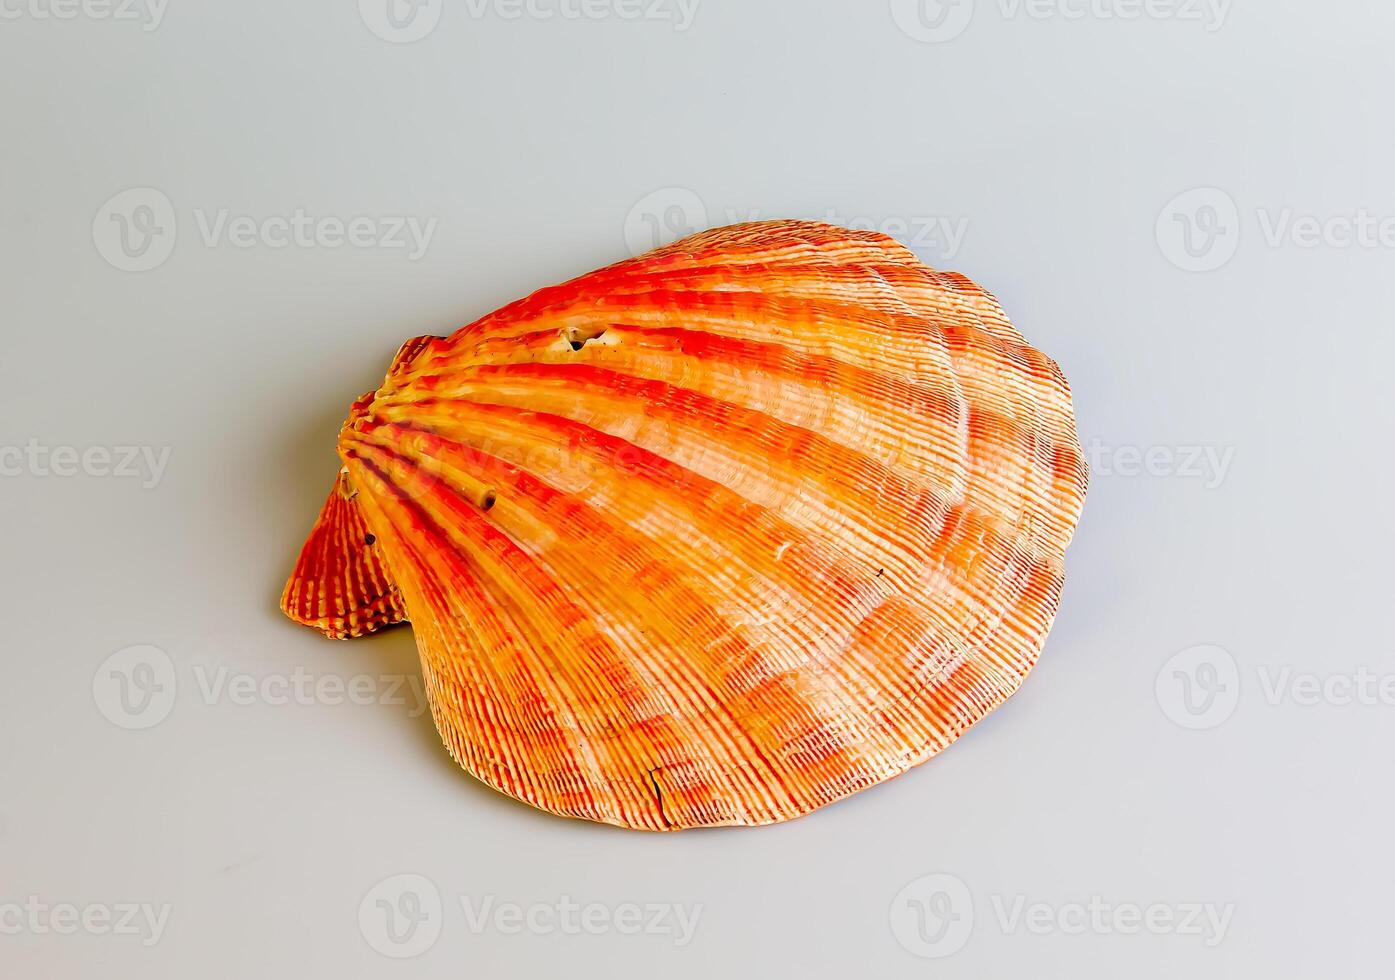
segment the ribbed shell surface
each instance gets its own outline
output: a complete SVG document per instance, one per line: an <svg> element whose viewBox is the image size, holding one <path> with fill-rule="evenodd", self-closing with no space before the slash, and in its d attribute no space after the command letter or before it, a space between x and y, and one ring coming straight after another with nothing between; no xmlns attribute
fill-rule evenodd
<svg viewBox="0 0 1395 980"><path fill-rule="evenodd" d="M933 272L888 237L801 222L766 222L714 230L525 298L444 338L420 338L403 345L381 389L355 403L338 441L345 469L286 589L286 613L333 636L357 636L404 618L412 621L436 725L451 755L469 772L500 791L556 814L651 830L785 821L902 773L941 750L1017 689L1039 655L1060 599L1064 553L1082 509L1086 480L1067 384L1056 364L1026 343L991 296L960 275Z"/></svg>

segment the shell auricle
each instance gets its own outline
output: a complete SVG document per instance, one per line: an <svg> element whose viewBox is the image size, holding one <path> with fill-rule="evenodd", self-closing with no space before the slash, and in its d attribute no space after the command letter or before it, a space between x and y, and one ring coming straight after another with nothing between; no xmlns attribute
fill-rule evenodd
<svg viewBox="0 0 1395 980"><path fill-rule="evenodd" d="M961 275L932 271L889 237L805 222L760 222L709 231L529 296L444 337L419 337L401 346L381 387L355 402L337 440L343 467L288 582L281 605L289 617L335 638L357 637L410 620L436 725L449 752L464 769L499 791L555 814L650 831L786 821L903 773L942 750L1018 689L1039 655L1059 603L1065 552L1081 510L1087 481L1067 384L1056 364L1024 341L992 296Z"/></svg>

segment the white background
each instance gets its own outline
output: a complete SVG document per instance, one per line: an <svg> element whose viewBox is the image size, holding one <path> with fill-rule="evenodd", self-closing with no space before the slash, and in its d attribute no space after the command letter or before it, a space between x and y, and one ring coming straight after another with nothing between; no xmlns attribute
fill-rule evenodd
<svg viewBox="0 0 1395 980"><path fill-rule="evenodd" d="M616 3L540 0L517 17L491 0L433 0L405 29L435 27L409 44L371 0L174 0L133 20L55 0L0 0L0 448L0 649L0 972L12 977L583 977L1388 976L1392 718L1390 610L1393 226L1390 57L1395 8L1369 1L968 3L701 1L687 24L673 2L638 20ZM279 616L280 584L335 474L334 436L352 398L376 385L401 340L451 329L533 289L622 257L652 234L753 216L827 217L901 233L931 266L959 269L995 291L1021 330L1065 368L1095 471L1055 631L1024 690L946 753L907 776L797 822L763 830L647 835L559 820L500 797L454 768L428 721L375 679L417 674L410 630L335 645ZM425 252L206 237L200 222L295 215L318 219L414 217L435 227ZM68 935L19 905L170 906L160 939L80 928ZM611 917L597 935L471 923L460 900L555 910L564 897ZM1224 936L1079 919L1074 904L1231 910ZM614 916L626 903L702 906L690 943L659 929L630 936ZM375 678L369 703L278 695L295 672L313 679ZM407 944L384 939L379 905L416 889L426 921ZM141 446L164 470L51 454ZM129 731L115 684L163 686ZM203 689L245 674L251 696ZM1010 912L1042 904L1032 928Z"/></svg>

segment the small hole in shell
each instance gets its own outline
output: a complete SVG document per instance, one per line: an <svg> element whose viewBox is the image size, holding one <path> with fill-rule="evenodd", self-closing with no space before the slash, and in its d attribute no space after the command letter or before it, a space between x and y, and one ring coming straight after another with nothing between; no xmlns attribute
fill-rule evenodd
<svg viewBox="0 0 1395 980"><path fill-rule="evenodd" d="M365 545L372 546L376 541L376 536L370 533L365 536L364 541Z"/></svg>
<svg viewBox="0 0 1395 980"><path fill-rule="evenodd" d="M581 351L589 341L598 339L606 333L606 327L589 326L585 327L572 327L563 331L563 335L573 352Z"/></svg>
<svg viewBox="0 0 1395 980"><path fill-rule="evenodd" d="M481 503L481 507L486 511L492 509L496 502L496 493L492 490L488 490L483 496Z"/></svg>

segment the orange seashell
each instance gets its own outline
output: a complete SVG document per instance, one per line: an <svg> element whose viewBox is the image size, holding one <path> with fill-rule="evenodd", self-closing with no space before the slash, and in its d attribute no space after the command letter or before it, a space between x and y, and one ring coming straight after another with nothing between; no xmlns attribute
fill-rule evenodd
<svg viewBox="0 0 1395 980"><path fill-rule="evenodd" d="M1065 551L1082 507L1087 479L1066 382L1055 363L1026 344L990 295L960 275L931 271L892 239L808 222L764 222L714 230L529 296L443 338L417 337L398 351L382 387L355 403L337 441L344 468L287 584L282 606L290 618L341 639L412 621L434 718L447 749L463 768L500 791L553 813L646 830L771 823L795 817L900 774L940 751L1017 689L1036 660L1059 603Z"/></svg>

